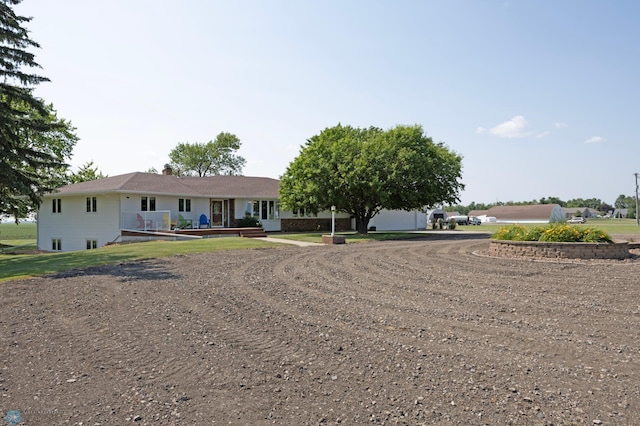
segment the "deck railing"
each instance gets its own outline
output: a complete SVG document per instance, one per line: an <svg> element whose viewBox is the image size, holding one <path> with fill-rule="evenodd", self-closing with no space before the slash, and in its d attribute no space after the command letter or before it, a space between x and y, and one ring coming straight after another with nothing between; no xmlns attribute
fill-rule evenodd
<svg viewBox="0 0 640 426"><path fill-rule="evenodd" d="M170 230L176 219L172 220L171 210L162 210L160 211L143 211L123 212L121 216L121 229L154 231Z"/></svg>

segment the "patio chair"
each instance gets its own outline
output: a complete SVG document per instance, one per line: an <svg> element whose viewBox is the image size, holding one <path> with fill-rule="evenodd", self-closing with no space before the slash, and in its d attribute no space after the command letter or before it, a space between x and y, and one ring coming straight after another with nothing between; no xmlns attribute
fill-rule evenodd
<svg viewBox="0 0 640 426"><path fill-rule="evenodd" d="M153 220L149 219L145 221L141 214L137 213L136 219L137 219L138 224L137 228L140 229L147 230L145 229L150 229L152 226L152 221Z"/></svg>
<svg viewBox="0 0 640 426"><path fill-rule="evenodd" d="M182 229L191 229L192 227L192 220L190 219L186 219L180 214L179 214L177 227L175 228Z"/></svg>
<svg viewBox="0 0 640 426"><path fill-rule="evenodd" d="M199 218L199 228L210 228L210 222L206 215L205 214L201 214Z"/></svg>
<svg viewBox="0 0 640 426"><path fill-rule="evenodd" d="M171 229L171 223L169 214L163 214L163 216L162 221L157 221L156 224L156 231L161 230L167 230Z"/></svg>

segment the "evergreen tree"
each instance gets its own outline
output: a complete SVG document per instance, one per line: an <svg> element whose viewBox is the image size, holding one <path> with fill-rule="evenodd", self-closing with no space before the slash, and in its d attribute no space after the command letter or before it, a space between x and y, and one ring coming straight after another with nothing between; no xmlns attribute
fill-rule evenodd
<svg viewBox="0 0 640 426"><path fill-rule="evenodd" d="M69 180L71 184L89 181L95 180L107 177L109 175L105 175L95 166L93 161L89 161L81 166L78 171L73 173L69 176Z"/></svg>
<svg viewBox="0 0 640 426"><path fill-rule="evenodd" d="M22 26L32 19L16 15L12 8L22 0L0 0L0 216L12 215L17 220L38 208L41 194L53 190L61 184L61 178L68 167L65 162L77 140L70 123L57 118L52 106L34 96L33 89L39 84L49 80L31 71L39 66L35 61L35 55L27 50L39 47L38 43L30 39L27 30Z"/></svg>

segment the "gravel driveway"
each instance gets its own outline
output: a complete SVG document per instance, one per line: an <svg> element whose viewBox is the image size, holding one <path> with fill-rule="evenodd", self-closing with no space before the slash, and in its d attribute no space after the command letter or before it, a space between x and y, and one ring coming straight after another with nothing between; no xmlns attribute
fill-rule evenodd
<svg viewBox="0 0 640 426"><path fill-rule="evenodd" d="M637 260L570 263L539 262L485 257L489 242L484 235L311 247L284 246L275 248L201 254L99 267L41 278L0 283L0 424L10 410L28 424L124 425L130 423L156 425L191 424L285 425L356 424L558 425L563 424L634 425L640 420L640 264Z"/></svg>

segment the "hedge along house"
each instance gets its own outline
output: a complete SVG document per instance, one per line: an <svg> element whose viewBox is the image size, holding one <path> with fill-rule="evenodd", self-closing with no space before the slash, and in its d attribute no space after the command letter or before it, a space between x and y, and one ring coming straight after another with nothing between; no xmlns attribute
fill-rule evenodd
<svg viewBox="0 0 640 426"><path fill-rule="evenodd" d="M231 228L247 213L260 221L265 231L281 231L281 226L278 199L278 179L238 176L180 177L171 174L171 168L165 167L162 174L143 173L137 172L64 186L44 197L37 216L37 244L39 249L49 251L70 251L102 247L106 244L126 240L132 231L159 236L166 232L165 238L176 227L199 228L201 215L205 220L205 228Z"/></svg>
<svg viewBox="0 0 640 426"><path fill-rule="evenodd" d="M557 204L540 204L536 205L499 206L492 207L485 213L487 217L495 217L497 223L546 223L563 222L566 220L564 210Z"/></svg>

